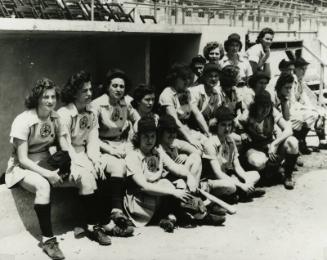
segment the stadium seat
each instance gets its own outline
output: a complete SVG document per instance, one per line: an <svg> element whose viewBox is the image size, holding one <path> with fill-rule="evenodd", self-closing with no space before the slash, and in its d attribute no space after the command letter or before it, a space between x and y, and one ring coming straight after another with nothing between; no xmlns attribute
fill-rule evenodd
<svg viewBox="0 0 327 260"><path fill-rule="evenodd" d="M154 16L150 15L140 15L140 20L141 18L142 23L146 23L146 20L149 20L153 21L154 24L157 24L157 22Z"/></svg>
<svg viewBox="0 0 327 260"><path fill-rule="evenodd" d="M104 8L98 1L94 1L94 20L100 21L104 21L109 20L110 12ZM82 0L81 2L84 8L87 12L87 14L89 18L90 21L91 19L91 0Z"/></svg>
<svg viewBox="0 0 327 260"><path fill-rule="evenodd" d="M22 3L15 0L0 0L1 6L5 9L7 13L11 16L15 15L15 10L14 10L16 6L22 5Z"/></svg>
<svg viewBox="0 0 327 260"><path fill-rule="evenodd" d="M18 6L14 8L15 14L17 19L18 18L39 18L39 17L36 11L33 7L29 6Z"/></svg>
<svg viewBox="0 0 327 260"><path fill-rule="evenodd" d="M130 13L133 11L133 10L129 13L125 13L125 12L121 5L116 3L108 3L104 5L109 9L110 15L109 20L113 19L114 21L119 22L134 22L134 21Z"/></svg>
<svg viewBox="0 0 327 260"><path fill-rule="evenodd" d="M69 0L62 0L63 3L68 15L68 18L74 20L88 20L88 17L80 2L79 1Z"/></svg>
<svg viewBox="0 0 327 260"><path fill-rule="evenodd" d="M46 8L41 8L41 18L46 19L64 19L66 18L62 10L56 7L44 7Z"/></svg>

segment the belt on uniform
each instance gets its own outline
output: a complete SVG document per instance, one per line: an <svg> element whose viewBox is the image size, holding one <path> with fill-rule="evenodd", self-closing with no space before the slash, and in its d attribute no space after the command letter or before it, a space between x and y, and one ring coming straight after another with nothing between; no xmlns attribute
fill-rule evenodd
<svg viewBox="0 0 327 260"><path fill-rule="evenodd" d="M120 141L125 139L120 136L112 137L102 137L101 135L100 139L102 140L109 141Z"/></svg>

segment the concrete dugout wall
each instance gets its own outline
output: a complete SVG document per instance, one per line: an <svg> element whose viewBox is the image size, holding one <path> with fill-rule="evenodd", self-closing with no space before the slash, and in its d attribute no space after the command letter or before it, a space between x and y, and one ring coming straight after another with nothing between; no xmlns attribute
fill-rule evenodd
<svg viewBox="0 0 327 260"><path fill-rule="evenodd" d="M46 33L26 31L22 32L8 32L0 34L0 145L0 177L5 170L7 162L11 152L11 147L9 143L9 135L11 124L15 116L24 110L24 98L38 78L47 77L55 81L61 87L70 75L82 69L91 72L95 84L101 83L108 69L116 67L125 71L130 77L134 85L145 82L147 75L154 79L154 85L162 86L164 77L170 65L175 61L188 62L188 58L197 53L199 40L199 35L180 35L148 33L94 33L50 32ZM152 70L147 72L148 68Z"/></svg>

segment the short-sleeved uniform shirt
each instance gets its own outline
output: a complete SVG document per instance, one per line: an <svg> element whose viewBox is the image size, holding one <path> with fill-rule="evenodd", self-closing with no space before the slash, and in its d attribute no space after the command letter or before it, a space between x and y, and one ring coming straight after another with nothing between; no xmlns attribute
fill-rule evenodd
<svg viewBox="0 0 327 260"><path fill-rule="evenodd" d="M175 161L179 154L180 154L186 151L187 150L186 146L187 148L188 143L185 141L177 139L175 139L171 145L169 147L161 145L161 147L167 154L171 159Z"/></svg>
<svg viewBox="0 0 327 260"><path fill-rule="evenodd" d="M125 159L126 163L127 171L127 176L132 176L136 174L143 174L148 182L153 183L165 177L169 172L165 169L169 164L173 163L169 157L162 149L158 149L154 148L150 155L144 155L138 148L128 153Z"/></svg>
<svg viewBox="0 0 327 260"><path fill-rule="evenodd" d="M275 124L277 124L282 117L282 115L275 107L273 109L273 113L269 116L265 118L262 122L257 122L253 117L252 119L249 115L249 111L247 110L246 109L238 119L239 122L243 127L246 132L250 137L252 140L252 145L260 147L261 145L265 145L269 143L273 140L274 128Z"/></svg>
<svg viewBox="0 0 327 260"><path fill-rule="evenodd" d="M208 95L203 84L201 84L190 88L191 99L191 103L196 105L201 113L202 113L207 122L212 118L214 117L215 112L217 109L219 105L219 103L221 103L219 99L220 97L218 93L218 87L215 87L210 95Z"/></svg>
<svg viewBox="0 0 327 260"><path fill-rule="evenodd" d="M47 151L54 143L56 138L65 134L62 127L61 127L58 114L55 112L51 112L50 116L44 121L39 118L35 109L25 111L16 117L12 125L10 135L10 142L13 143L13 139L16 138L22 140L27 141L28 145L28 153L31 154L41 153Z"/></svg>
<svg viewBox="0 0 327 260"><path fill-rule="evenodd" d="M191 114L190 101L191 103L191 96L189 90L179 93L173 88L171 87L166 87L161 94L159 98L159 103L162 107L166 107L168 106L172 107L176 110L178 117L179 120L184 121L188 120L190 118Z"/></svg>
<svg viewBox="0 0 327 260"><path fill-rule="evenodd" d="M223 91L222 87L219 87L218 92L219 98L219 102L220 100L219 106L223 106L228 107L236 116L236 111L239 109L243 110L243 104L236 87L232 87L232 92L230 97L226 95L227 94Z"/></svg>
<svg viewBox="0 0 327 260"><path fill-rule="evenodd" d="M14 138L21 140L26 141L28 146L28 156L32 161L37 162L47 159L50 155L49 148L55 144L56 139L66 134L59 120L59 115L55 112L51 112L50 116L46 120L42 120L39 118L35 109L27 110L17 116L13 122L10 133L10 142L14 144ZM8 162L6 173L6 183L9 188L13 186L25 177L29 171L24 169L20 164L17 157L17 148L13 146L12 154Z"/></svg>
<svg viewBox="0 0 327 260"><path fill-rule="evenodd" d="M251 47L246 51L245 56L248 60L256 63L260 63L259 62L265 55L265 51L264 53L263 47L261 43L257 44L256 44ZM268 64L270 63L270 57L264 62ZM258 68L261 69L263 68Z"/></svg>
<svg viewBox="0 0 327 260"><path fill-rule="evenodd" d="M229 136L227 136L224 143L221 143L217 135L212 135L214 136L209 137L204 146L204 158L206 158L212 160L218 160L218 161L223 172L227 172L230 170L234 170L234 162L238 157L238 151L235 143L233 139Z"/></svg>
<svg viewBox="0 0 327 260"><path fill-rule="evenodd" d="M245 58L240 56L240 54L238 54L238 59L236 63L231 60L226 56L224 56L219 62L220 66L223 70L223 68L229 65L233 65L238 67L240 70L240 78L243 79L243 80L248 78L253 74L251 65L250 64L248 60L248 59Z"/></svg>
<svg viewBox="0 0 327 260"><path fill-rule="evenodd" d="M79 113L76 107L72 102L66 106L63 107L58 110L62 124L66 129L67 133L69 133L70 140L73 147L78 150L82 150L86 151L85 148L88 141L89 135L92 130L98 127L97 119L93 112L91 111L88 105L83 113Z"/></svg>
<svg viewBox="0 0 327 260"><path fill-rule="evenodd" d="M99 128L99 135L100 139L105 139L112 140L121 138L124 131L130 126L130 122L133 123L138 119L138 114L128 101L127 102L125 97L120 100L116 105L111 105L109 102L109 98L107 94L103 94L103 95L99 97L91 102L91 110L96 116L98 120Z"/></svg>

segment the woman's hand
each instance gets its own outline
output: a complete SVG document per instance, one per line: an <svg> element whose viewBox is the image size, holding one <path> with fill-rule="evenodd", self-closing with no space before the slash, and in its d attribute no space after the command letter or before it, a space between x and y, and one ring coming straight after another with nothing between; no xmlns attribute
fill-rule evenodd
<svg viewBox="0 0 327 260"><path fill-rule="evenodd" d="M172 195L176 198L180 200L185 203L187 202L187 200L192 198L192 196L187 191L179 189L176 189L174 190Z"/></svg>
<svg viewBox="0 0 327 260"><path fill-rule="evenodd" d="M63 183L63 182L62 178L58 175L59 169L54 171L49 171L47 178L48 182L49 181L51 185L55 187L62 183Z"/></svg>
<svg viewBox="0 0 327 260"><path fill-rule="evenodd" d="M189 174L187 178L187 185L189 189L191 192L195 192L197 188L198 185L196 180L193 175Z"/></svg>
<svg viewBox="0 0 327 260"><path fill-rule="evenodd" d="M250 143L252 141L250 137L247 133L242 133L241 136L242 143Z"/></svg>
<svg viewBox="0 0 327 260"><path fill-rule="evenodd" d="M278 146L274 145L276 144L271 143L268 150L268 154L269 158L272 162L276 162L278 158L277 149L278 151Z"/></svg>
<svg viewBox="0 0 327 260"><path fill-rule="evenodd" d="M199 140L196 139L192 137L191 139L190 137L189 143L199 150L202 150L202 146Z"/></svg>
<svg viewBox="0 0 327 260"><path fill-rule="evenodd" d="M96 174L95 178L98 179L98 176L101 180L105 180L106 178L105 171L104 167L105 168L102 164L101 161L93 161L93 163L95 170L97 174Z"/></svg>
<svg viewBox="0 0 327 260"><path fill-rule="evenodd" d="M179 154L175 160L176 163L180 164L184 164L186 161L188 157L186 154Z"/></svg>
<svg viewBox="0 0 327 260"><path fill-rule="evenodd" d="M248 194L249 194L255 191L255 190L254 186L250 185L246 183L242 184L241 183L240 187L242 190Z"/></svg>

